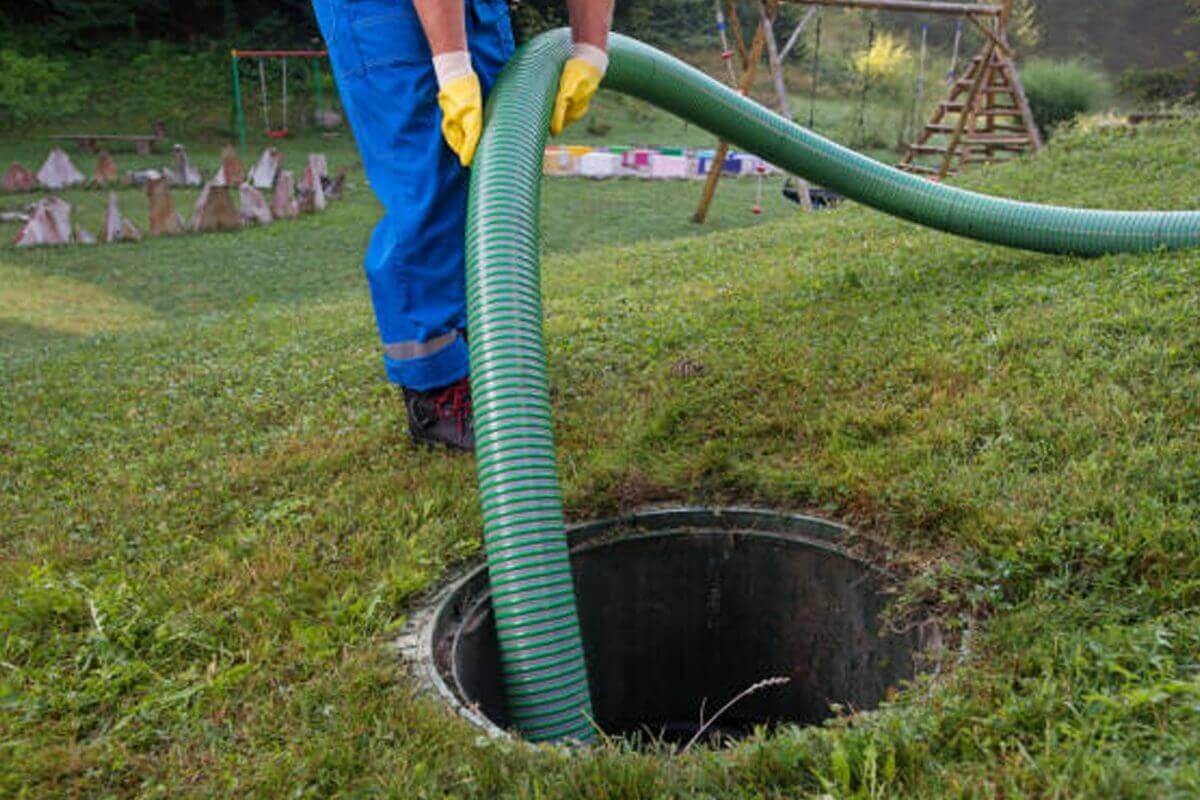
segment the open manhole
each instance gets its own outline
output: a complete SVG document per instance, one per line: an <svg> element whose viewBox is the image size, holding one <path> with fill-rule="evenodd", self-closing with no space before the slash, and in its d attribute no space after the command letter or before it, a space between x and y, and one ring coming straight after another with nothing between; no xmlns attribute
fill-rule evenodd
<svg viewBox="0 0 1200 800"><path fill-rule="evenodd" d="M889 574L845 551L846 528L817 518L748 510L653 510L573 528L569 536L596 723L608 734L686 742L719 707L756 683L772 678L788 679L751 693L719 717L705 735L740 736L759 725L815 724L833 714L832 705L862 711L876 706L894 686L913 676L927 626L915 626L902 633L887 629L881 618L888 603ZM419 672L459 713L495 735L508 729L497 641L485 568L480 566L442 592L431 606L415 616L401 644Z"/></svg>

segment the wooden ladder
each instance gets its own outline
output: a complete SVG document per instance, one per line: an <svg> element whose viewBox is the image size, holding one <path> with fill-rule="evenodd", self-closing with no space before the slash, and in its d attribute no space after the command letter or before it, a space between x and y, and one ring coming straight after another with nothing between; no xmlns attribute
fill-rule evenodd
<svg viewBox="0 0 1200 800"><path fill-rule="evenodd" d="M971 164L988 164L1007 160L1041 148L1043 143L1011 56L1002 49L1003 43L990 39L982 52L973 58L965 75L953 82L948 98L941 102L914 142L910 144L898 168L939 181ZM923 156L935 157L935 165L920 161Z"/></svg>

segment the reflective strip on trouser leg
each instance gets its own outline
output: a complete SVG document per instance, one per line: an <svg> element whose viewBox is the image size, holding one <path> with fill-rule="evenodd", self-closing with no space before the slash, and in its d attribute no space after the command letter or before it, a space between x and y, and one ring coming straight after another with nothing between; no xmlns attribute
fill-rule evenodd
<svg viewBox="0 0 1200 800"><path fill-rule="evenodd" d="M385 343L384 348L385 355L389 358L398 361L408 360L430 356L435 354L454 343L459 338L458 331L452 331L424 342L414 340L389 343Z"/></svg>

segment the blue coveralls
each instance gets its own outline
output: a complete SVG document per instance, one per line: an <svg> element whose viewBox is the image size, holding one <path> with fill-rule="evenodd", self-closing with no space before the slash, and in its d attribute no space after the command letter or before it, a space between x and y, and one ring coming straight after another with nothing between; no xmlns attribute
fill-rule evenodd
<svg viewBox="0 0 1200 800"><path fill-rule="evenodd" d="M428 390L451 384L468 374L467 345L460 332L466 327L464 238L468 174L441 136L437 86L430 48L411 0L312 0L345 110L356 138L371 187L385 208L385 216L374 230L364 261L389 380L414 390ZM467 44L485 96L515 48L505 0L443 0L466 3Z"/></svg>

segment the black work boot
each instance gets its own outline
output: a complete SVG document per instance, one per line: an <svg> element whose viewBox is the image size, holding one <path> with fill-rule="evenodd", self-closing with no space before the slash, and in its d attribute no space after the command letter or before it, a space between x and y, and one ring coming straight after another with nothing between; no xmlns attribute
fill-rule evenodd
<svg viewBox="0 0 1200 800"><path fill-rule="evenodd" d="M432 446L441 445L460 451L474 451L474 435L469 378L464 378L446 387L421 392L404 387L403 392L408 415L410 436L417 442Z"/></svg>

